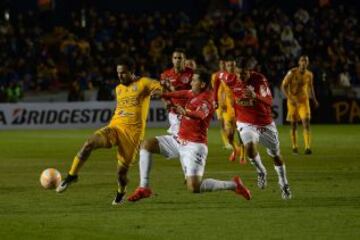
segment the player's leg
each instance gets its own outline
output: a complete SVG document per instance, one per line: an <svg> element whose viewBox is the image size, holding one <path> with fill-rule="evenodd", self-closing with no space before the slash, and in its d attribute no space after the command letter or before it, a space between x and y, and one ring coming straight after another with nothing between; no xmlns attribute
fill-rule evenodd
<svg viewBox="0 0 360 240"><path fill-rule="evenodd" d="M303 128L304 145L305 149L305 154L310 154L312 153L310 144L311 144L310 122L310 108L309 101L305 101L307 102L302 103L299 108L299 114L302 122Z"/></svg>
<svg viewBox="0 0 360 240"><path fill-rule="evenodd" d="M189 143L186 145L180 147L180 158L182 158L185 166L186 172L185 172L187 187L190 192L194 193L198 193L219 191L230 190L234 191L239 194L244 196L248 201L251 197L251 193L243 184L240 177L236 177L231 181L225 181L214 179L206 179L202 180L205 168L208 150L206 144L193 143Z"/></svg>
<svg viewBox="0 0 360 240"><path fill-rule="evenodd" d="M160 153L159 143L157 139L155 138L149 138L151 139L147 139L142 143L139 155L139 165L140 183L139 187L128 197L128 201L137 201L143 198L146 198L151 196L152 192L149 186L149 179L152 163L152 154L155 153Z"/></svg>
<svg viewBox="0 0 360 240"><path fill-rule="evenodd" d="M225 127L225 123L223 118L221 117L222 118L218 118L221 127L220 128L220 132L223 143L223 147L226 149L232 149L232 147L229 142L229 141Z"/></svg>
<svg viewBox="0 0 360 240"><path fill-rule="evenodd" d="M278 176L278 181L282 194L283 199L289 199L291 198L291 194L290 189L287 178L286 171L285 163L284 163L280 154L280 144L278 134L278 132L274 123L271 124L265 127L265 131L260 132L260 137L259 139L260 143L266 147L268 155L273 158L274 164L274 168Z"/></svg>
<svg viewBox="0 0 360 240"><path fill-rule="evenodd" d="M291 121L290 123L291 127L290 134L291 136L292 150L293 153L296 154L298 153L297 138L297 121Z"/></svg>
<svg viewBox="0 0 360 240"><path fill-rule="evenodd" d="M287 121L289 121L291 126L290 135L292 145L292 149L293 153L297 154L298 153L297 138L297 129L298 115L298 111L297 106L292 103L289 101L287 101L288 112L287 115Z"/></svg>
<svg viewBox="0 0 360 240"><path fill-rule="evenodd" d="M129 167L121 164L118 164L117 171L117 178L118 188L115 199L113 200L112 204L115 205L119 205L123 203L125 199L125 196L127 188L128 181L128 175L127 177Z"/></svg>
<svg viewBox="0 0 360 240"><path fill-rule="evenodd" d="M292 194L290 190L289 184L287 178L285 163L283 161L279 153L275 154L274 155L275 152L271 150L268 149L268 154L273 158L274 162L274 168L278 176L278 181L282 194L282 198L286 200L292 198Z"/></svg>
<svg viewBox="0 0 360 240"><path fill-rule="evenodd" d="M140 185L128 198L129 201L137 201L143 198L150 197L152 193L149 182L152 163L152 154L160 154L168 158L173 158L178 156L178 143L174 137L170 135L165 135L163 136L158 136L158 137L145 140L142 145L140 151L139 169L140 175Z"/></svg>
<svg viewBox="0 0 360 240"><path fill-rule="evenodd" d="M303 128L303 133L305 149L305 154L312 154L311 146L311 141L310 124L310 119L308 118L306 118L302 120Z"/></svg>
<svg viewBox="0 0 360 240"><path fill-rule="evenodd" d="M110 148L112 144L110 143L109 138L111 134L111 129L104 128L87 138L89 139L85 142L80 150L74 158L70 169L67 176L60 184L56 189L56 192L60 193L66 190L70 184L77 181L78 177L78 173L81 168L89 157L92 151L99 148Z"/></svg>
<svg viewBox="0 0 360 240"><path fill-rule="evenodd" d="M117 135L119 139L118 140L117 157L118 161L117 174L117 179L118 187L117 191L116 196L113 202L113 205L118 205L124 202L127 190L128 178L128 171L130 167L134 162L137 154L140 147L141 136L143 135L141 130L136 126L132 127L128 126L127 128L122 128L118 129Z"/></svg>
<svg viewBox="0 0 360 240"><path fill-rule="evenodd" d="M267 178L267 173L266 169L263 164L259 153L257 147L259 140L259 134L256 129L256 127L248 124L237 123L237 125L240 137L245 147L245 150L247 155L250 162L256 169L258 176L257 180L257 184L260 189L264 189L266 187L267 183L266 176Z"/></svg>

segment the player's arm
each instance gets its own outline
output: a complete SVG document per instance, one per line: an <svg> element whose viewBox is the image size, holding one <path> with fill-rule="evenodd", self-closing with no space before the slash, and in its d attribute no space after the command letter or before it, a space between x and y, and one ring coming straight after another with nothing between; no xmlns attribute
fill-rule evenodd
<svg viewBox="0 0 360 240"><path fill-rule="evenodd" d="M221 82L220 78L216 76L214 76L213 87L213 94L214 104L213 104L215 109L219 108L218 107L218 93Z"/></svg>
<svg viewBox="0 0 360 240"><path fill-rule="evenodd" d="M289 89L290 85L289 86L290 80L293 76L293 72L290 70L286 75L283 80L281 85L281 89L286 98L289 99L289 100L294 102L294 101L291 96Z"/></svg>
<svg viewBox="0 0 360 240"><path fill-rule="evenodd" d="M170 83L166 74L164 73L163 72L160 76L160 83L164 90L164 92L170 92L174 90Z"/></svg>
<svg viewBox="0 0 360 240"><path fill-rule="evenodd" d="M161 96L162 98L167 100L172 98L179 99L187 99L191 97L192 96L191 91L187 90L179 90L181 91L167 92L162 94Z"/></svg>
<svg viewBox="0 0 360 240"><path fill-rule="evenodd" d="M246 89L244 94L246 98L254 99L263 103L267 105L272 106L272 95L269 87L266 80L263 80L261 84L259 86L255 91L251 91L248 89Z"/></svg>
<svg viewBox="0 0 360 240"><path fill-rule="evenodd" d="M209 115L211 107L211 105L210 103L206 101L202 101L200 105L198 106L196 110L192 110L186 109L181 106L177 106L176 110L178 113L179 114L190 118L203 120L204 119Z"/></svg>
<svg viewBox="0 0 360 240"><path fill-rule="evenodd" d="M315 106L316 109L319 105L319 104L316 97L314 88L313 79L313 74L311 74L310 79L309 86L310 84L310 90L311 96L314 102Z"/></svg>

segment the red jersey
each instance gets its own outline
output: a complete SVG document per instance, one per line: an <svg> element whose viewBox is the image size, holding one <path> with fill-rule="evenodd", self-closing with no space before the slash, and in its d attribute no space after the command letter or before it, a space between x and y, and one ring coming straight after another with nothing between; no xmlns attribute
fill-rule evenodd
<svg viewBox="0 0 360 240"><path fill-rule="evenodd" d="M231 89L237 81L237 77L236 74L230 73L224 71L220 71L216 74L213 85L214 91L214 100L217 105L218 103L218 92L220 85L221 81L223 82Z"/></svg>
<svg viewBox="0 0 360 240"><path fill-rule="evenodd" d="M187 90L191 89L191 83L193 72L194 71L190 68L186 67L185 68L182 72L176 73L174 68L171 68L166 70L161 74L160 79L160 83L164 88L164 89L173 92L171 91ZM178 105L185 106L186 102L186 100L176 99L171 99L173 104Z"/></svg>
<svg viewBox="0 0 360 240"><path fill-rule="evenodd" d="M167 98L186 99L186 103L185 107L187 114L181 118L179 131L178 135L179 139L187 141L202 143L207 144L207 135L210 122L214 113L214 109L212 105L213 97L213 93L211 90L205 91L199 94L195 94L190 90L183 90L169 93L162 94L165 99Z"/></svg>
<svg viewBox="0 0 360 240"><path fill-rule="evenodd" d="M235 112L237 121L245 123L249 123L254 125L263 126L270 124L273 121L272 116L272 97L270 89L269 89L267 80L264 75L253 71L250 73L250 77L247 82L241 81L237 81L231 88L234 95L235 101ZM245 89L255 92L256 98L254 99L245 98L243 95Z"/></svg>

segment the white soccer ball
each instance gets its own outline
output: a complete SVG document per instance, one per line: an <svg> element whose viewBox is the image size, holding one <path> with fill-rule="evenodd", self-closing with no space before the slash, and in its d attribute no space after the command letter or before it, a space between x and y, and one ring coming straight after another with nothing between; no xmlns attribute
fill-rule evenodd
<svg viewBox="0 0 360 240"><path fill-rule="evenodd" d="M46 169L41 173L40 180L41 185L46 189L53 189L57 187L60 184L61 180L61 176L60 172L56 169L52 168L47 168L49 169Z"/></svg>

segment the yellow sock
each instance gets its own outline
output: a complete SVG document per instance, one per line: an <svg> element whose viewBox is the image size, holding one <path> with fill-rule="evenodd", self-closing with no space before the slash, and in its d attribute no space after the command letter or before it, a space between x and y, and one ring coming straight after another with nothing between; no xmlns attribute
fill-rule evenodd
<svg viewBox="0 0 360 240"><path fill-rule="evenodd" d="M290 132L292 147L293 149L297 148L297 132L293 132L291 129Z"/></svg>
<svg viewBox="0 0 360 240"><path fill-rule="evenodd" d="M228 138L225 131L221 129L221 135L224 146L230 145L229 144Z"/></svg>
<svg viewBox="0 0 360 240"><path fill-rule="evenodd" d="M310 131L306 130L303 131L304 141L305 149L310 149L310 142L311 140Z"/></svg>
<svg viewBox="0 0 360 240"><path fill-rule="evenodd" d="M81 168L85 161L80 160L76 155L73 160L71 168L69 172L70 175L77 175L80 168Z"/></svg>

